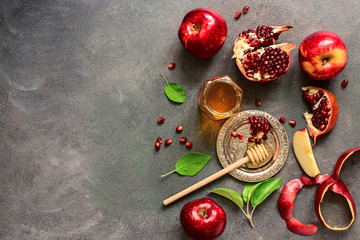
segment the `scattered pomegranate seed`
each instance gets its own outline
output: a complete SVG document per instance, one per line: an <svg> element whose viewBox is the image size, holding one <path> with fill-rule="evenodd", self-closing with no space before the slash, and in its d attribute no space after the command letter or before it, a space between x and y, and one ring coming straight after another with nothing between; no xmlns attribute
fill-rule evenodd
<svg viewBox="0 0 360 240"><path fill-rule="evenodd" d="M294 120L290 120L289 123L290 126L294 127L296 125L296 121Z"/></svg>
<svg viewBox="0 0 360 240"><path fill-rule="evenodd" d="M279 121L280 123L284 123L286 121L285 117L280 117Z"/></svg>
<svg viewBox="0 0 360 240"><path fill-rule="evenodd" d="M178 133L181 133L183 129L183 128L180 124L176 129L177 134Z"/></svg>
<svg viewBox="0 0 360 240"><path fill-rule="evenodd" d="M348 80L343 80L341 83L341 85L342 87L346 87L348 84Z"/></svg>
<svg viewBox="0 0 360 240"><path fill-rule="evenodd" d="M241 140L245 139L244 138L244 136L242 135L238 135L238 138Z"/></svg>
<svg viewBox="0 0 360 240"><path fill-rule="evenodd" d="M249 142L255 142L255 138L251 137L247 140L249 140Z"/></svg>
<svg viewBox="0 0 360 240"><path fill-rule="evenodd" d="M157 138L156 142L160 144L162 143L162 138L161 137L157 137Z"/></svg>
<svg viewBox="0 0 360 240"><path fill-rule="evenodd" d="M186 143L187 139L186 137L182 137L181 139L180 137L180 143Z"/></svg>
<svg viewBox="0 0 360 240"><path fill-rule="evenodd" d="M172 140L171 139L167 139L165 142L165 146L169 146L172 142Z"/></svg>
<svg viewBox="0 0 360 240"><path fill-rule="evenodd" d="M261 100L260 99L256 99L255 102L255 103L257 106L261 106Z"/></svg>
<svg viewBox="0 0 360 240"><path fill-rule="evenodd" d="M236 138L238 135L234 130L231 134L232 137Z"/></svg>
<svg viewBox="0 0 360 240"><path fill-rule="evenodd" d="M186 148L192 148L192 142L186 142Z"/></svg>
<svg viewBox="0 0 360 240"><path fill-rule="evenodd" d="M246 14L248 12L249 8L248 6L245 6L243 9L244 14Z"/></svg>
<svg viewBox="0 0 360 240"><path fill-rule="evenodd" d="M236 20L240 18L241 14L240 12L236 12L235 14L235 18Z"/></svg>
<svg viewBox="0 0 360 240"><path fill-rule="evenodd" d="M171 62L168 66L168 68L172 70L173 69L175 69L175 63Z"/></svg>
<svg viewBox="0 0 360 240"><path fill-rule="evenodd" d="M157 121L159 124L163 124L165 120L165 118L161 117L159 117Z"/></svg>
<svg viewBox="0 0 360 240"><path fill-rule="evenodd" d="M155 145L155 149L158 150L162 147L161 146L159 142L156 142Z"/></svg>

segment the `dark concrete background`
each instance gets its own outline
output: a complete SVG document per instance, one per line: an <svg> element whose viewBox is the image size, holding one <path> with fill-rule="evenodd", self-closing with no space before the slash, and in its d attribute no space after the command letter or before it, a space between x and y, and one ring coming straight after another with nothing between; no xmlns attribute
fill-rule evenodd
<svg viewBox="0 0 360 240"><path fill-rule="evenodd" d="M219 196L208 194L209 190L222 186L242 192L245 183L226 176L167 207L162 207L162 201L171 195L221 169L214 150L217 133L224 121L215 122L206 117L197 107L197 97L201 84L206 79L226 74L232 77L244 90L243 110L256 109L266 111L277 117L283 116L298 121L295 129L284 123L291 143L293 132L306 126L302 115L307 109L301 98L301 87L312 84L327 88L336 95L340 109L338 121L332 132L322 137L313 150L322 173L331 173L334 164L340 154L347 149L360 145L359 101L360 103L359 64L360 1L356 0L340 1L289 1L285 0L243 1L178 1L54 0L1 0L0 6L0 239L188 239L181 229L178 218L181 208L186 202L203 197L212 197L226 210L229 225L220 239L306 239L288 231L277 210L277 200L284 183L303 174L291 148L285 167L275 176L283 179L282 186L258 207L254 214L254 230L249 224L236 205ZM239 32L261 24L274 25L295 25L294 29L281 35L279 42L291 42L298 46L307 35L319 30L330 30L340 34L348 48L348 64L344 71L331 81L313 82L303 73L297 59L297 49L292 54L292 64L287 74L273 82L262 84L247 81L238 70L232 58L233 41ZM228 37L223 48L215 57L207 60L198 59L183 49L177 36L177 31L184 15L190 10L201 6L213 8L223 16L228 25ZM303 222L317 224L320 231L310 239L357 239L360 234L360 223L358 218L349 230L341 232L330 231L319 225L313 209L314 188L304 188L296 200L294 215ZM160 175L172 170L178 158L189 151L177 142L178 136L174 130L180 123L184 128L183 134L195 144L191 151L200 151L214 156L203 170L194 177L184 177L174 174L162 179ZM355 201L359 204L360 154L355 154L346 164L340 177L348 186ZM349 216L343 198L329 195L323 211L334 224L344 224ZM183 104L172 104L163 94L164 83L160 77L161 72L170 80L181 84L187 92L188 100ZM155 152L154 143L157 136L174 139L172 146ZM250 6L249 12L236 21L233 16L246 5ZM156 120L160 115L167 119L162 126L157 125ZM348 88L341 88L340 83L344 78L349 80ZM170 72L167 67L170 62L176 62L176 69ZM256 107L254 101L257 97L263 101L261 107Z"/></svg>

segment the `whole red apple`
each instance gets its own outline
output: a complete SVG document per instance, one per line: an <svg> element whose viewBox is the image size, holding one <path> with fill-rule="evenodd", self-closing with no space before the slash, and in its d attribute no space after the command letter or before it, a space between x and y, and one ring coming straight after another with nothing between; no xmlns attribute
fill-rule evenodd
<svg viewBox="0 0 360 240"><path fill-rule="evenodd" d="M227 33L227 25L225 21L221 15L213 9L207 8L196 8L187 13L184 18L182 22L178 31L178 35L181 42L188 51L194 55L200 58L209 58L215 55L222 47L226 39Z"/></svg>
<svg viewBox="0 0 360 240"><path fill-rule="evenodd" d="M346 46L341 38L335 33L328 31L319 31L310 35L303 40L300 46L299 51L299 61L301 66L308 76L316 80L328 80L336 76L345 68L347 61L347 51Z"/></svg>
<svg viewBox="0 0 360 240"><path fill-rule="evenodd" d="M180 215L180 221L183 229L188 236L194 239L199 240L209 240L214 239L218 237L222 234L225 229L226 225L226 215L223 209L213 200L209 198L204 198L192 201L185 204L182 209Z"/></svg>

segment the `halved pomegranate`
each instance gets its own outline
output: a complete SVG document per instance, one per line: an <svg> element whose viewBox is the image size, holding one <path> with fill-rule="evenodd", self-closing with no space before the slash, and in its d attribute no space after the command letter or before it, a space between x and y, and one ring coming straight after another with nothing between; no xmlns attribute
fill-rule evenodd
<svg viewBox="0 0 360 240"><path fill-rule="evenodd" d="M320 88L311 86L303 87L302 90L303 91L302 98L307 102L310 109L311 109L310 113L303 113L306 120L309 134L314 140L314 146L320 136L332 130L335 125L337 118L339 110L337 101L333 93L325 89Z"/></svg>
<svg viewBox="0 0 360 240"><path fill-rule="evenodd" d="M236 62L239 69L246 78L252 81L264 82L274 80L287 72L290 65L290 51L296 48L296 45L290 43L286 43L275 45L274 44L282 32L293 28L293 26L269 26L261 25L254 29L249 29L241 33L234 43L234 58L236 58Z"/></svg>

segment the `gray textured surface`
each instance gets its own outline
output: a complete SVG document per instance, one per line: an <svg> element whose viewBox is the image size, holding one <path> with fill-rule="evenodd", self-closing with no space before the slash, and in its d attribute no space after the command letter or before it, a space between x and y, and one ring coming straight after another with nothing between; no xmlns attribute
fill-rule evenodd
<svg viewBox="0 0 360 240"><path fill-rule="evenodd" d="M249 13L235 22L234 13L244 7L245 2L233 1L181 1L51 0L1 0L0 5L0 181L0 239L187 239L180 226L178 218L181 207L188 201L207 196L213 197L227 211L228 225L221 239L306 239L288 231L278 212L276 204L280 189L256 209L254 216L255 229L251 228L243 215L235 205L220 197L209 195L207 191L216 187L225 187L240 190L246 185L228 175L168 207L162 207L162 200L189 185L220 169L215 150L216 135L224 121L214 122L207 118L197 107L197 95L203 80L225 74L230 75L245 91L243 110L258 109L266 111L277 117L283 116L298 121L295 129L284 123L290 139L295 130L306 127L302 114L307 109L301 98L301 86L313 84L328 88L337 96L340 112L337 124L331 133L321 138L314 150L321 173L330 173L337 158L344 150L360 145L359 102L360 102L359 65L360 2L356 0L340 1L251 1ZM349 52L347 67L339 76L328 82L313 82L300 69L296 51L292 52L293 61L287 75L271 83L259 84L247 81L237 69L232 58L232 43L238 33L259 24L280 25L293 24L296 28L282 35L279 42L293 42L298 46L303 38L316 30L330 30L339 34L347 45ZM228 38L222 50L210 60L197 59L184 50L177 37L177 30L185 13L198 6L206 6L217 10L228 23ZM180 124L184 126L183 134L195 143L192 151L200 151L214 156L203 171L193 177L181 177L175 174L160 180L160 175L172 169L177 159L188 151L178 143L174 128ZM303 222L319 224L313 210L314 188L305 188L296 200L295 216ZM356 154L346 164L341 175L342 180L347 183L354 199L359 205L360 155ZM180 83L187 91L189 101L180 105L169 102L163 94L164 85L158 73L164 73L170 80ZM357 239L360 234L360 223L358 218L347 232L334 232L319 226L319 231L311 239ZM302 171L290 149L288 160L283 169L275 176L283 178L283 183L301 175ZM330 195L325 212L341 222L341 213L347 207L340 199ZM174 139L174 144L155 153L154 142L157 136ZM155 121L160 115L166 118L166 123L159 127ZM176 68L173 72L167 69L168 62L176 62ZM348 88L342 89L340 83L344 78L349 80ZM263 104L260 108L254 105L255 98L260 98Z"/></svg>

